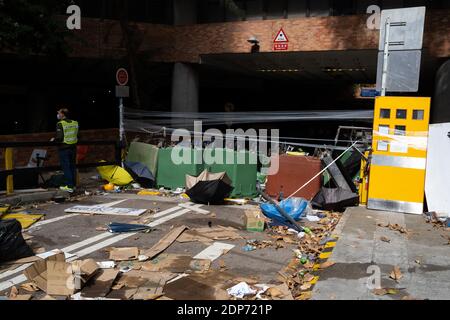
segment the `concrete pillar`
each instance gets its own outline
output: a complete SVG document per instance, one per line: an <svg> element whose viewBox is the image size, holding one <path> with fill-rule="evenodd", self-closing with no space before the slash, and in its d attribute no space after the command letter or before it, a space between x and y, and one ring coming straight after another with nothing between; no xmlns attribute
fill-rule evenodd
<svg viewBox="0 0 450 320"><path fill-rule="evenodd" d="M175 63L173 71L172 90L172 112L199 112L199 83L197 71L193 65L184 63ZM186 125L193 128L193 123L185 121Z"/></svg>
<svg viewBox="0 0 450 320"><path fill-rule="evenodd" d="M197 0L173 0L173 11L174 25L188 25L197 23Z"/></svg>

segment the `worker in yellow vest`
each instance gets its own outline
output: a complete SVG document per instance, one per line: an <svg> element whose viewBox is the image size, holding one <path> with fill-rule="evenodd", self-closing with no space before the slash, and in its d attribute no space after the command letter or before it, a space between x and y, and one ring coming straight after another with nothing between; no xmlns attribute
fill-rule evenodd
<svg viewBox="0 0 450 320"><path fill-rule="evenodd" d="M57 111L57 117L58 121L56 131L56 137L55 141L61 144L58 150L61 167L64 173L64 175L67 185L59 187L61 190L73 193L76 185L76 161L79 125L77 121L68 119L69 109L63 108Z"/></svg>

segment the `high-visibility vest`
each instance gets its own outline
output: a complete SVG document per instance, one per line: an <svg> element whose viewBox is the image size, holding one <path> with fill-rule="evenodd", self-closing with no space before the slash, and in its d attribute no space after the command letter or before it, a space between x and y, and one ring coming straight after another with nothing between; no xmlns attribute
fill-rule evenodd
<svg viewBox="0 0 450 320"><path fill-rule="evenodd" d="M62 141L66 144L71 145L78 143L78 133L79 127L78 122L73 120L71 122L65 121L67 120L63 120L59 122L62 126L64 135L64 140Z"/></svg>

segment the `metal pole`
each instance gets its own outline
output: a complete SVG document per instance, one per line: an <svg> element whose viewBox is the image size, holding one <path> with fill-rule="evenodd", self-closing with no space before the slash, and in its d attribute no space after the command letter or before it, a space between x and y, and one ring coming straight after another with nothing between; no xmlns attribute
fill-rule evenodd
<svg viewBox="0 0 450 320"><path fill-rule="evenodd" d="M385 33L384 50L384 59L383 66L382 81L381 96L386 96L388 68L389 58L389 49L390 29L391 25L390 20L390 18L387 18L386 23Z"/></svg>
<svg viewBox="0 0 450 320"><path fill-rule="evenodd" d="M11 148L6 148L5 151L5 170L10 170L14 169L13 160L13 149ZM8 175L6 179L6 194L8 195L13 194L14 190L14 188L13 175Z"/></svg>
<svg viewBox="0 0 450 320"><path fill-rule="evenodd" d="M120 145L121 151L123 147L124 137L124 114L123 97L119 98L119 131L120 141ZM123 160L122 162L122 168L123 166ZM122 157L121 155L121 159L122 161ZM121 153L122 156L122 151Z"/></svg>

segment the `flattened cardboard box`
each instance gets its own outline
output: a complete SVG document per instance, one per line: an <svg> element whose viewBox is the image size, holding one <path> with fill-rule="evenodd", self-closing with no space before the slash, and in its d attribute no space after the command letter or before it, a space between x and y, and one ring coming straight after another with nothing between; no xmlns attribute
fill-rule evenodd
<svg viewBox="0 0 450 320"><path fill-rule="evenodd" d="M65 254L62 252L55 255L51 256L44 260L44 259L35 262L30 266L24 270L24 274L28 280L34 282L42 291L47 292L47 261L56 261L65 262Z"/></svg>
<svg viewBox="0 0 450 320"><path fill-rule="evenodd" d="M98 271L98 267L94 260L90 259L82 261L76 261L72 263L65 263L65 253L59 253L44 260L37 261L32 265L23 271L28 280L36 284L40 289L48 294L67 296L74 293L90 278Z"/></svg>
<svg viewBox="0 0 450 320"><path fill-rule="evenodd" d="M131 247L129 248L113 248L110 252L110 260L119 261L126 261L135 260L138 258L139 254L139 249L136 247Z"/></svg>
<svg viewBox="0 0 450 320"><path fill-rule="evenodd" d="M73 263L69 263L57 261L47 261L47 294L54 295L64 296L71 295L82 289L85 283L100 269L94 260L88 259L89 260L75 261Z"/></svg>

